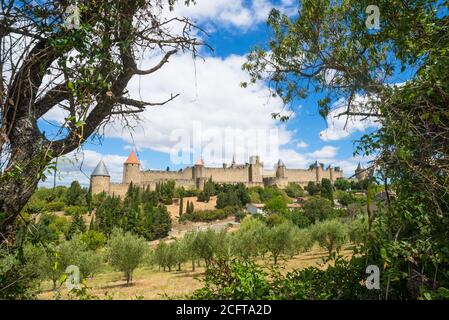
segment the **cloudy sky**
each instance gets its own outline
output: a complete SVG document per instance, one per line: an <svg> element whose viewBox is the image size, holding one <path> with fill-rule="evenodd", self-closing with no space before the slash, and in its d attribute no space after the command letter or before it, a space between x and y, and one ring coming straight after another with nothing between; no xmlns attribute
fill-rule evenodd
<svg viewBox="0 0 449 320"><path fill-rule="evenodd" d="M103 142L89 141L81 150L60 160L57 184L66 184L76 179L86 186L90 174L99 160L104 159L114 182L121 182L122 164L131 150L136 150L144 169L178 169L194 163L198 157L203 157L207 165L219 166L224 162L230 162L233 156L241 163L248 161L249 156L259 154L267 169L272 169L279 158L290 168L306 168L315 160L342 168L346 176L351 176L359 161L365 163L368 159L352 158L354 142L364 133L376 127L375 123L352 118L345 129L346 118L335 118L338 108L325 119L321 118L317 111L316 99L312 97L294 108L291 120L286 123L281 123L271 118L271 113L281 111L282 105L278 99L270 98L268 88L261 83L244 89L239 84L249 78L241 68L247 54L254 45L264 44L268 36L265 21L271 7L276 7L290 15L296 12L297 0L233 0L197 0L197 6L178 5L174 14L190 17L208 32L209 36L205 40L213 47L213 51L203 50L204 59L193 60L190 54L172 56L169 63L156 73L149 76L135 76L128 86L131 97L151 101L164 100L172 94L180 94L178 98L164 106L149 109L142 114L142 119L131 132L118 123L107 126ZM57 110L51 110L40 123L44 130L49 123L61 121L63 115ZM152 66L158 61L158 57L144 56L140 63L142 68ZM50 179L43 184L52 184L54 180Z"/></svg>

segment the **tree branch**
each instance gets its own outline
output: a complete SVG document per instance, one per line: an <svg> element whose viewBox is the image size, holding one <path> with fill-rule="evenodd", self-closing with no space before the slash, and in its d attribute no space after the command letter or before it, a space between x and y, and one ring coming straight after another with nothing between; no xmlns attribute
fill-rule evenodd
<svg viewBox="0 0 449 320"><path fill-rule="evenodd" d="M174 50L168 51L164 56L160 62L155 66L151 68L146 70L142 70L136 69L134 71L135 74L140 75L147 75L153 73L158 70L165 64L167 63L170 56L176 53L179 50L175 49Z"/></svg>

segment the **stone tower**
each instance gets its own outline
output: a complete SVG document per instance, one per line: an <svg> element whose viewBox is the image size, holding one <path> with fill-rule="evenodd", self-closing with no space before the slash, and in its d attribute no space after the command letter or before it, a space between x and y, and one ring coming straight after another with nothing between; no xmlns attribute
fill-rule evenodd
<svg viewBox="0 0 449 320"><path fill-rule="evenodd" d="M321 183L321 181L323 177L323 169L321 165L318 161L316 161L315 166L316 179L316 183Z"/></svg>
<svg viewBox="0 0 449 320"><path fill-rule="evenodd" d="M133 184L138 184L141 182L140 167L140 162L134 152L133 150L124 164L123 175L123 183L130 184L128 183L133 182Z"/></svg>
<svg viewBox="0 0 449 320"><path fill-rule="evenodd" d="M105 164L102 160L98 163L98 164L93 172L92 171L91 178L91 189L92 195L94 195L100 193L104 191L104 192L108 193L110 188L110 176Z"/></svg>
<svg viewBox="0 0 449 320"><path fill-rule="evenodd" d="M263 181L263 163L260 162L260 157L258 156L252 156L251 158L250 156L249 176L249 182L254 183L262 183Z"/></svg>
<svg viewBox="0 0 449 320"><path fill-rule="evenodd" d="M193 171L193 178L195 182L196 186L197 189L202 190L206 181L204 166L204 162L201 158L199 159L198 159L194 166Z"/></svg>
<svg viewBox="0 0 449 320"><path fill-rule="evenodd" d="M280 159L277 164L276 173L276 178L282 179L285 178L285 170L286 168L284 164Z"/></svg>
<svg viewBox="0 0 449 320"><path fill-rule="evenodd" d="M355 171L355 175L357 180L360 181L362 181L366 179L367 177L367 171L361 166L360 162L359 162L357 167Z"/></svg>
<svg viewBox="0 0 449 320"><path fill-rule="evenodd" d="M331 184L335 183L334 182L334 170L332 166L330 164L328 168L329 172L329 176Z"/></svg>

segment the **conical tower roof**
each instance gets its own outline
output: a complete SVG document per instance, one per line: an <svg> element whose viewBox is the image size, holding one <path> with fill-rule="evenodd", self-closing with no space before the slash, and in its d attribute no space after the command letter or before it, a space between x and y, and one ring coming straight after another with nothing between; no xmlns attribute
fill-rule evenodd
<svg viewBox="0 0 449 320"><path fill-rule="evenodd" d="M140 162L134 152L135 151L131 151L131 152L128 158L125 162L125 164L140 164Z"/></svg>
<svg viewBox="0 0 449 320"><path fill-rule="evenodd" d="M103 176L110 177L109 173L106 166L103 161L104 160L100 160L100 161L92 173L91 176Z"/></svg>
<svg viewBox="0 0 449 320"><path fill-rule="evenodd" d="M357 167L356 170L357 171L361 171L362 170L361 163L359 162Z"/></svg>
<svg viewBox="0 0 449 320"><path fill-rule="evenodd" d="M277 164L278 167L285 167L285 165L282 160L279 159L278 163Z"/></svg>

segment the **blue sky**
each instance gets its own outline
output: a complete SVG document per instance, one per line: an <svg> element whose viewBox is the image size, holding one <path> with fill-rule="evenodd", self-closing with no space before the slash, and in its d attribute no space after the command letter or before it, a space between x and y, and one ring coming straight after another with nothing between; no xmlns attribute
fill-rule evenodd
<svg viewBox="0 0 449 320"><path fill-rule="evenodd" d="M375 123L354 119L344 128L345 119L335 119L333 112L326 120L319 116L316 105L316 97L312 96L295 107L293 118L284 125L270 118L270 114L283 108L281 102L269 97L267 86L259 84L248 89L241 88L239 84L248 77L241 69L245 56L253 46L265 43L269 36L265 22L269 9L274 6L289 14L295 14L297 2L292 0L271 1L267 0L197 0L197 5L187 8L183 5L178 5L174 14L187 16L193 19L210 34L205 40L215 51L202 50L204 60L193 60L189 54L174 55L169 63L155 75L135 77L128 86L131 97L153 101L164 100L172 94L179 93L179 97L169 104L146 111L132 133L117 122L106 127L103 141L90 141L81 149L61 161L57 184L67 184L76 179L87 185L90 173L100 159L104 160L115 183L121 180L122 164L131 150L137 150L144 169L178 169L194 163L198 157L203 156L207 165L218 166L224 162L230 162L234 154L239 162L244 162L255 152L260 153L266 169L270 170L279 157L288 167L305 168L316 160L342 168L346 176L351 176L358 162L366 163L369 159L352 158L354 142L364 133L374 129ZM268 140L264 133L276 134L275 150L248 150L244 143L240 146L222 147L228 144L228 137L247 137L251 143L254 134L261 134L256 143L266 145ZM58 124L65 117L61 110L50 110L38 124L50 137L57 130L54 124ZM161 58L145 54L141 60L142 68L153 65ZM213 148L223 150L220 156L208 157L204 150ZM173 155L182 150L189 155L181 160ZM199 132L203 140L195 146L195 137ZM234 135L226 136L226 130L234 130ZM53 184L52 178L43 184ZM190 137L184 141L185 135Z"/></svg>

